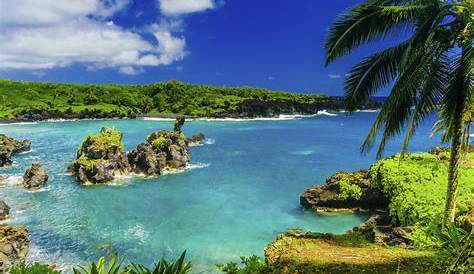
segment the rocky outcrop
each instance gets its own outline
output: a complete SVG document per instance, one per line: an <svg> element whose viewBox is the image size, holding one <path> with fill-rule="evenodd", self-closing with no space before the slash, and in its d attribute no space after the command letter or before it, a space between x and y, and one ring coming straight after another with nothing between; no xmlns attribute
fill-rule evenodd
<svg viewBox="0 0 474 274"><path fill-rule="evenodd" d="M30 243L27 229L22 227L16 226L4 225L0 225L0 273L7 273L9 268L14 265L24 262L29 250L29 243Z"/></svg>
<svg viewBox="0 0 474 274"><path fill-rule="evenodd" d="M82 184L99 184L106 183L115 179L118 177L128 175L130 171L130 167L122 142L122 133L115 129L107 128L102 128L98 134L88 136L80 146L78 150L76 159L69 168L68 171L75 176L78 182Z"/></svg>
<svg viewBox="0 0 474 274"><path fill-rule="evenodd" d="M193 135L192 137L187 139L188 143L188 144L190 147L195 146L199 146L203 145L205 141L205 137L204 134L200 133Z"/></svg>
<svg viewBox="0 0 474 274"><path fill-rule="evenodd" d="M179 131L170 131L160 130L149 135L146 142L139 145L127 155L133 172L146 175L147 176L154 176L159 175L166 171L175 171L185 168L188 164L190 159L188 143L184 135ZM182 125L177 128L180 129Z"/></svg>
<svg viewBox="0 0 474 274"><path fill-rule="evenodd" d="M394 246L406 248L413 248L414 244L411 238L413 228L410 226L399 226L398 221L393 219L389 214L388 211L379 211L370 216L363 224L358 227L353 228L353 231L361 233L369 240L376 243L386 246Z"/></svg>
<svg viewBox="0 0 474 274"><path fill-rule="evenodd" d="M331 211L350 211L371 210L388 207L388 199L379 191L371 187L371 185L368 172L364 170L355 172L339 172L328 178L324 185L314 185L301 194L300 199L300 203L303 207L313 209L320 212Z"/></svg>
<svg viewBox="0 0 474 274"><path fill-rule="evenodd" d="M37 163L35 163L28 169L27 169L23 177L23 187L29 190L36 190L41 188L45 185L48 180L49 177L47 173L41 164Z"/></svg>
<svg viewBox="0 0 474 274"><path fill-rule="evenodd" d="M23 152L30 150L31 145L31 141L27 140L19 141L7 136L3 134L0 134L0 167L7 166L5 165L10 165L12 162L11 157L15 154Z"/></svg>
<svg viewBox="0 0 474 274"><path fill-rule="evenodd" d="M179 132L181 132L181 129L185 122L185 117L183 116L178 116L175 120L174 127L174 131Z"/></svg>
<svg viewBox="0 0 474 274"><path fill-rule="evenodd" d="M0 200L0 221L8 218L10 213L10 207L2 200Z"/></svg>

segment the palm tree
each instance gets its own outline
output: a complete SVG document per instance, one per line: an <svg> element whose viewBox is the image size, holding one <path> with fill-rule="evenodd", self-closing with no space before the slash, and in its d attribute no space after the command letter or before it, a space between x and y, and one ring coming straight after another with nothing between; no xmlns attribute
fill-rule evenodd
<svg viewBox="0 0 474 274"><path fill-rule="evenodd" d="M434 112L439 111L440 118L443 122L444 133L443 140L451 142L451 150L448 173L448 184L444 219L445 223L453 222L455 215L458 169L466 140L464 132L470 127L473 101L473 26L474 0L370 0L349 10L339 16L331 28L326 43L327 65L339 58L352 52L352 50L364 44L384 39L399 31L407 39L402 42L365 58L351 69L345 81L345 92L348 110L353 111L380 90L390 88L390 93L361 148L362 152L373 146L377 135L381 132L381 137L377 157L381 156L388 140L398 134L407 126L407 130L402 149L402 157L406 152L408 144L419 123Z"/></svg>

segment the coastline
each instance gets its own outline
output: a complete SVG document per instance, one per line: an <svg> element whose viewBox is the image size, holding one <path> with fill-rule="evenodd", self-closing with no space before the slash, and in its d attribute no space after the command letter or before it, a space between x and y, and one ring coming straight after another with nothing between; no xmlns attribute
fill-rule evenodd
<svg viewBox="0 0 474 274"><path fill-rule="evenodd" d="M239 116L233 115L218 117L198 116L174 114L150 114L136 115L128 117L112 117L104 118L100 117L96 118L64 118L42 119L0 119L0 126L5 125L22 125L35 124L39 122L51 123L58 122L89 121L118 120L137 120L160 121L174 121L179 116L183 116L188 121L203 121L216 122L239 121L281 121L296 120L321 116L337 116L340 114L349 114L349 112L344 110L329 110L323 109L316 112L317 113L308 114L304 113L282 114L271 116ZM359 109L353 112L356 113L372 113L379 112L379 109Z"/></svg>

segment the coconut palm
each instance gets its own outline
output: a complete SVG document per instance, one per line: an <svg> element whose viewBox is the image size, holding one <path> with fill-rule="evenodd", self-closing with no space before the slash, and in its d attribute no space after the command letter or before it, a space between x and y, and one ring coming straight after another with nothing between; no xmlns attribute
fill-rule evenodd
<svg viewBox="0 0 474 274"><path fill-rule="evenodd" d="M377 136L381 133L381 137L377 157L381 156L388 140L407 128L402 151L403 156L410 140L420 122L433 113L438 111L444 132L443 140L449 141L451 145L447 194L445 212L445 223L454 222L456 202L456 192L458 180L458 168L466 140L464 132L470 127L473 93L473 22L474 0L370 0L343 13L331 27L325 47L328 64L345 55L350 54L352 50L364 44L388 38L397 33L402 33L401 37L407 37L404 41L365 58L351 69L345 81L345 92L348 110L353 111L380 90L391 89L389 94L361 148L362 152L373 146Z"/></svg>

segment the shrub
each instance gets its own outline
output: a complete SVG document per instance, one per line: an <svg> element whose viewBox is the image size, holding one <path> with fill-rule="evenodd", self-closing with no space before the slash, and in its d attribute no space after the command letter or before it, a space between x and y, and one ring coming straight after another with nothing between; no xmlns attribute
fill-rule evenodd
<svg viewBox="0 0 474 274"><path fill-rule="evenodd" d="M11 268L10 271L11 274L60 274L61 272L53 269L48 265L43 265L39 263L27 264L22 264L18 265Z"/></svg>
<svg viewBox="0 0 474 274"><path fill-rule="evenodd" d="M361 198L362 194L362 190L361 189L358 185L352 184L347 180L342 180L338 182L339 188L339 192L338 196L341 200L356 199L356 200Z"/></svg>
<svg viewBox="0 0 474 274"><path fill-rule="evenodd" d="M427 153L408 154L401 162L398 155L379 161L370 168L371 182L375 188L380 189L390 200L389 208L391 216L397 218L402 225L409 225L413 226L412 240L419 246L442 246L442 241L437 233L441 224L447 185L447 162L439 159L434 155ZM474 154L470 153L464 161L465 165L460 167L457 203L457 215L459 219L468 211L468 202L472 199L474 191L474 169L471 165Z"/></svg>
<svg viewBox="0 0 474 274"><path fill-rule="evenodd" d="M265 262L261 260L258 256L254 255L249 257L241 257L241 266L234 262L228 262L226 265L220 264L217 265L218 269L224 273L231 274L257 274L262 273L266 266Z"/></svg>
<svg viewBox="0 0 474 274"><path fill-rule="evenodd" d="M123 266L123 261L120 261L116 255L109 257L102 257L96 262L92 262L90 266L82 266L73 269L74 274L186 274L190 272L192 265L191 261L185 263L186 251L184 251L178 259L174 261L168 261L163 258L151 269L140 264L132 263L126 266Z"/></svg>
<svg viewBox="0 0 474 274"><path fill-rule="evenodd" d="M158 149L164 149L166 145L166 138L162 136L161 136L157 138L152 141L152 144L153 148Z"/></svg>

